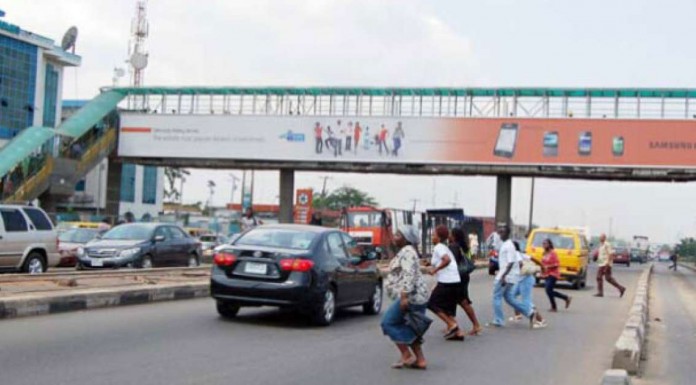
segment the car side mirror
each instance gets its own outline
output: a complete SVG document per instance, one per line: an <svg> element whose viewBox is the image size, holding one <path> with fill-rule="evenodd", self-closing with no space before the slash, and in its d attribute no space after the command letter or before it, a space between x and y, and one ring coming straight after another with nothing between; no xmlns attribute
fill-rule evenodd
<svg viewBox="0 0 696 385"><path fill-rule="evenodd" d="M351 257L350 256L349 261L352 265L356 265L360 264L363 260L363 258L357 257Z"/></svg>
<svg viewBox="0 0 696 385"><path fill-rule="evenodd" d="M157 242L163 242L165 240L165 236L162 235L158 235L154 237L154 241Z"/></svg>
<svg viewBox="0 0 696 385"><path fill-rule="evenodd" d="M378 259L378 253L374 251L371 251L364 255L362 259L366 261L373 261Z"/></svg>

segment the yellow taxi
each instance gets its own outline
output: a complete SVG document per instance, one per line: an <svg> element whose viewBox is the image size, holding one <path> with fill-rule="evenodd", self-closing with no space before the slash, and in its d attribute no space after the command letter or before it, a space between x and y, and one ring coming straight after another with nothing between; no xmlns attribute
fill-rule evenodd
<svg viewBox="0 0 696 385"><path fill-rule="evenodd" d="M560 262L560 267L561 279L571 283L574 289L578 290L586 286L588 264L590 251L588 242L585 236L580 230L574 229L548 228L539 228L533 230L528 237L526 249L526 253L535 260L540 262L543 257L544 251L542 245L544 240L549 239L553 243L555 250Z"/></svg>
<svg viewBox="0 0 696 385"><path fill-rule="evenodd" d="M96 222L89 222L73 221L68 222L60 222L56 227L58 232L62 232L66 231L70 229L79 228L96 229L100 229L100 223Z"/></svg>

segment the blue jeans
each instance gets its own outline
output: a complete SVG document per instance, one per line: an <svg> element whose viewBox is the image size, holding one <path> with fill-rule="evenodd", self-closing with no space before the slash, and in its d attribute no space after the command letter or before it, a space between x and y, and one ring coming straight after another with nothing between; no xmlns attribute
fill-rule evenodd
<svg viewBox="0 0 696 385"><path fill-rule="evenodd" d="M535 277L531 275L527 275L522 277L520 281L513 287L513 293L515 297L520 297L520 300L527 308L532 309L534 308L532 297L532 292L536 281Z"/></svg>
<svg viewBox="0 0 696 385"><path fill-rule="evenodd" d="M416 341L417 337L413 329L406 325L404 312L400 309L400 301L397 299L389 306L382 319L381 326L383 333L389 337L394 343L410 345ZM421 305L409 304L411 311L415 311L420 313L425 314L426 308L425 304Z"/></svg>
<svg viewBox="0 0 696 385"><path fill-rule="evenodd" d="M501 283L501 280L496 280L494 285L493 298L493 303L494 317L493 324L500 326L504 326L505 322L505 317L502 306L503 299L514 309L527 317L531 316L533 309L515 298L515 285L507 283L504 287Z"/></svg>

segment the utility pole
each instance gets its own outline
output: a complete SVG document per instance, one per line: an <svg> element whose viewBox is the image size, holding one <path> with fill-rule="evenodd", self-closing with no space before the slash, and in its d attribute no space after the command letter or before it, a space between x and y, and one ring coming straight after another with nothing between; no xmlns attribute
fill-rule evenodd
<svg viewBox="0 0 696 385"><path fill-rule="evenodd" d="M410 200L413 204L413 212L417 211L416 210L417 203L421 202L420 201L419 199L412 199Z"/></svg>
<svg viewBox="0 0 696 385"><path fill-rule="evenodd" d="M237 182L241 179L232 173L228 175L230 176L231 184L231 190L230 203L231 205L234 201L234 195L236 191L237 187Z"/></svg>
<svg viewBox="0 0 696 385"><path fill-rule="evenodd" d="M528 231L531 231L533 226L534 201L535 193L535 179L536 178L532 177L531 182L531 189L529 209L529 214Z"/></svg>
<svg viewBox="0 0 696 385"><path fill-rule="evenodd" d="M332 179L334 179L330 176L329 176L318 177L323 180L321 196L323 198L327 197L326 196L326 190L327 180Z"/></svg>

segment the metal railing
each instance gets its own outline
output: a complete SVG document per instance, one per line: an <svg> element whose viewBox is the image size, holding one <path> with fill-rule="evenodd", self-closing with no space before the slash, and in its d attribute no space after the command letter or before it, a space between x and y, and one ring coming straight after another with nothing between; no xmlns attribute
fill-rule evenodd
<svg viewBox="0 0 696 385"><path fill-rule="evenodd" d="M83 154L78 163L76 174L80 176L86 175L95 165L99 161L108 155L115 146L117 137L116 133L116 129L111 128L106 130L104 134L93 143Z"/></svg>
<svg viewBox="0 0 696 385"><path fill-rule="evenodd" d="M696 90L686 89L589 89L569 88L565 89L547 88L322 88L266 87L245 88L235 87L188 87L174 88L153 87L149 88L120 88L114 89L128 96L119 105L123 109L165 114L198 114L344 116L450 117L484 117L635 119L696 119Z"/></svg>

